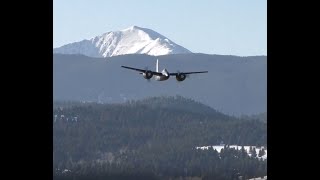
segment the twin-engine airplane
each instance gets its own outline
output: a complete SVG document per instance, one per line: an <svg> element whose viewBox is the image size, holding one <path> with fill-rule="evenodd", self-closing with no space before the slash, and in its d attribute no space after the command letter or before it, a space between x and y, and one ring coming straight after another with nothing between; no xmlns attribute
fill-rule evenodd
<svg viewBox="0 0 320 180"><path fill-rule="evenodd" d="M163 81L169 79L170 76L175 76L177 81L182 81L186 79L187 75L191 74L204 73L208 73L208 71L190 72L185 72L169 73L167 69L163 69L160 73L158 69L159 67L159 63L157 58L156 67L156 72L146 69L145 70L141 69L134 68L125 66L121 66L121 67L133 70L140 72L140 74L142 74L144 78L149 80L150 79L154 76L155 80L159 81Z"/></svg>

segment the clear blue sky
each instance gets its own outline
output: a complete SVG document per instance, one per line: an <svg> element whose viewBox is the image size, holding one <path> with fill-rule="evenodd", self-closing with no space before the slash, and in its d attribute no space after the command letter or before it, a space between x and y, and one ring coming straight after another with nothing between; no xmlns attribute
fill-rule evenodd
<svg viewBox="0 0 320 180"><path fill-rule="evenodd" d="M267 55L267 0L162 0L53 0L53 47L58 47L65 44L93 37L109 31L121 30L133 25L151 29L165 36L174 42L196 53L248 56L255 55Z"/></svg>

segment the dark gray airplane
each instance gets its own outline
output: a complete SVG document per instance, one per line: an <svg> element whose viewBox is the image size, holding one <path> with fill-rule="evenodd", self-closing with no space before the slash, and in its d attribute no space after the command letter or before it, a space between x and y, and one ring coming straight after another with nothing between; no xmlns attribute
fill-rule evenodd
<svg viewBox="0 0 320 180"><path fill-rule="evenodd" d="M149 80L150 79L154 76L155 80L159 81L163 81L169 79L170 76L176 76L176 80L178 81L182 81L186 79L187 75L191 74L202 73L208 73L208 71L190 72L185 72L169 73L167 69L163 69L160 73L158 69L159 67L159 63L157 58L156 67L156 72L146 69L145 70L141 69L134 68L125 66L121 66L121 67L133 70L140 72L140 74L142 74L144 78Z"/></svg>

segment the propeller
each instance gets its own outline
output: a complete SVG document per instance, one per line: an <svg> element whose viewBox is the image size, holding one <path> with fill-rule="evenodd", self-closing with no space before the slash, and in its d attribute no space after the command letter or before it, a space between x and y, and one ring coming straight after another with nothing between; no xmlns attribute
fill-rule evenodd
<svg viewBox="0 0 320 180"><path fill-rule="evenodd" d="M180 71L178 70L175 72L178 74L180 74ZM178 81L176 82L181 83L181 81Z"/></svg>
<svg viewBox="0 0 320 180"><path fill-rule="evenodd" d="M180 74L185 76L185 78L181 77L184 79L188 77L188 75L186 74L181 73L179 70L175 72L180 76ZM180 81L179 81L177 82L182 82ZM183 81L183 80L182 79L182 81Z"/></svg>
<svg viewBox="0 0 320 180"><path fill-rule="evenodd" d="M148 71L149 71L148 65L147 67L146 65L144 69L146 73ZM145 79L148 81L146 82L151 82L151 77L150 79Z"/></svg>
<svg viewBox="0 0 320 180"><path fill-rule="evenodd" d="M190 74L184 74L186 78L190 78L191 77ZM180 71L177 71L177 73L180 73Z"/></svg>

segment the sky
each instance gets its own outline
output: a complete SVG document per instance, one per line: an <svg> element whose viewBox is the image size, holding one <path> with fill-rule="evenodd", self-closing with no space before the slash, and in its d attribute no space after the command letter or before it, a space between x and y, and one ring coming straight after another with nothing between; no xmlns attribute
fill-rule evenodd
<svg viewBox="0 0 320 180"><path fill-rule="evenodd" d="M164 0L159 0L155 1L149 0L53 0L53 48L59 47L65 44L79 41L97 36L110 31L116 31L124 29L134 25L145 28L151 29L159 33L180 45L195 53L247 56L260 55L267 55L267 0Z"/></svg>

